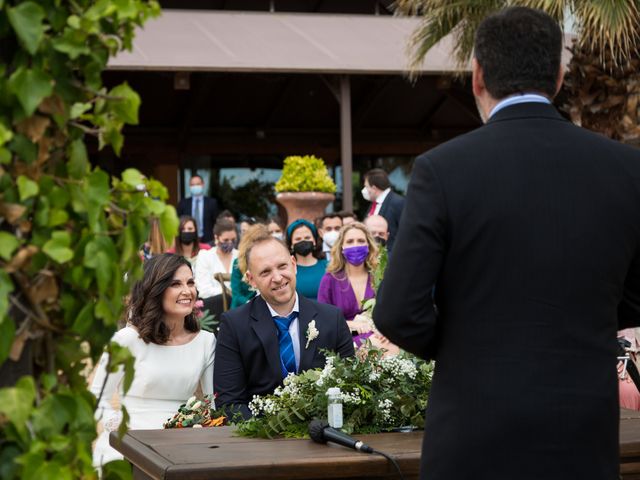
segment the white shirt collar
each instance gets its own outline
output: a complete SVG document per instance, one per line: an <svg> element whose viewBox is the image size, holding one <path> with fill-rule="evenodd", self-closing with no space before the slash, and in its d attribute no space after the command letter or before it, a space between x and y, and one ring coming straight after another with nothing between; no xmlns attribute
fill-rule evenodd
<svg viewBox="0 0 640 480"><path fill-rule="evenodd" d="M551 101L546 97L540 94L530 93L524 94L516 94L505 98L501 100L494 106L489 115L489 119L496 113L506 107L517 104L522 103L542 103L551 104Z"/></svg>
<svg viewBox="0 0 640 480"><path fill-rule="evenodd" d="M265 300L265 302L270 312L272 317L279 316L287 316L294 312L300 313L299 312L299 300L297 292L295 294L295 301L292 310L286 315L281 315L273 309L271 305Z"/></svg>
<svg viewBox="0 0 640 480"><path fill-rule="evenodd" d="M388 188L383 191L382 191L378 197L375 201L378 205L382 204L390 192L392 188Z"/></svg>

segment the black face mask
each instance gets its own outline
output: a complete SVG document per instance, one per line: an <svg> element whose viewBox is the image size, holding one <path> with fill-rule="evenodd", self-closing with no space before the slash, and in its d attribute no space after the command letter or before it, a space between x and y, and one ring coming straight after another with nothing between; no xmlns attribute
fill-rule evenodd
<svg viewBox="0 0 640 480"><path fill-rule="evenodd" d="M382 246L386 246L387 242L387 240L381 237L377 237L377 236L373 238L378 244L378 245Z"/></svg>
<svg viewBox="0 0 640 480"><path fill-rule="evenodd" d="M181 243L186 244L188 244L187 245L192 243L196 240L197 236L197 232L186 232L182 231L184 232L180 232L180 239Z"/></svg>
<svg viewBox="0 0 640 480"><path fill-rule="evenodd" d="M294 253L302 256L306 256L313 252L315 246L312 241L302 241L293 245L293 249Z"/></svg>

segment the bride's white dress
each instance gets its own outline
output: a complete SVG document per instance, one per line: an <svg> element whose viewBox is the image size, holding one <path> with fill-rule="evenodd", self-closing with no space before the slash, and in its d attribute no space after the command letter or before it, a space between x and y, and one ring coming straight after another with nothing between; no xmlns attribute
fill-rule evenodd
<svg viewBox="0 0 640 480"><path fill-rule="evenodd" d="M117 389L130 417L129 429L161 429L164 422L176 413L180 405L193 395L199 383L204 394L213 394L213 369L216 340L213 334L202 330L187 344L174 346L146 343L140 338L136 329L129 326L117 331L112 340L121 345L128 347L135 358L135 372L133 382L125 397L122 393L123 370L109 375L95 418L101 419L106 428L99 436L94 449L93 462L96 467L113 460L122 459L122 455L110 446L108 438L109 430L117 429L120 413L112 408L110 400ZM92 393L98 398L106 375L107 354L102 354L91 388Z"/></svg>

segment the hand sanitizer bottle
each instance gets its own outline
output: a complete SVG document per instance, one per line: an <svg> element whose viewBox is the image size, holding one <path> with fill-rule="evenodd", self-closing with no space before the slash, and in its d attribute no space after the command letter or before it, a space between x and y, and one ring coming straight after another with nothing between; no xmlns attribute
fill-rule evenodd
<svg viewBox="0 0 640 480"><path fill-rule="evenodd" d="M340 429L343 425L343 418L342 397L341 393L340 388L336 387L332 387L327 390L328 402L328 421L329 425L333 428Z"/></svg>

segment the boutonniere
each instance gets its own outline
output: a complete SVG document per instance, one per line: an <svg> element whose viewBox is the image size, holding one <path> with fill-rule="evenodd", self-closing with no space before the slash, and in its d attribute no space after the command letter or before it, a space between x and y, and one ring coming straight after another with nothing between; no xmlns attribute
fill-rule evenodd
<svg viewBox="0 0 640 480"><path fill-rule="evenodd" d="M309 346L310 342L317 338L319 334L319 332L316 327L315 320L312 320L308 325L308 327L306 333L307 340L305 348L306 350Z"/></svg>

